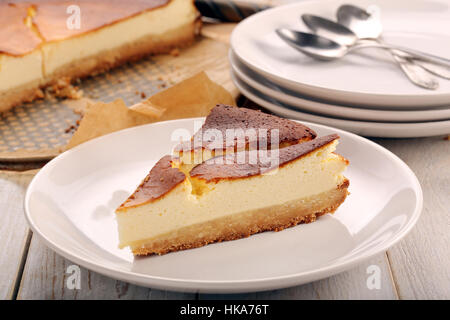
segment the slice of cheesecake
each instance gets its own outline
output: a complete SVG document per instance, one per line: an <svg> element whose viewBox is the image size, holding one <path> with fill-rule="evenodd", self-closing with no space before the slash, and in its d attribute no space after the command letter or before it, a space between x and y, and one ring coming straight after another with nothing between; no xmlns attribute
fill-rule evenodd
<svg viewBox="0 0 450 320"><path fill-rule="evenodd" d="M121 248L129 246L135 255L162 254L175 251L203 246L213 242L243 238L259 232L272 230L277 231L302 223L314 222L318 216L334 212L346 198L349 181L342 175L349 162L341 156L334 153L339 137L333 134L310 141L293 145L277 150L279 160L278 167L273 167L268 161L241 161L237 159L250 159L251 151L243 151L212 158L194 167L188 176L173 166L170 155L162 158L155 166L137 189L116 211Z"/></svg>
<svg viewBox="0 0 450 320"><path fill-rule="evenodd" d="M191 43L198 32L200 24L199 15L192 0L83 0L78 3L81 13L80 29L70 29L66 27L67 21L67 8L73 1L65 1L38 4L33 20L44 42L42 49L46 81L52 81L60 77L80 77L108 69L129 60L134 60L149 54L166 53L176 47L181 47Z"/></svg>
<svg viewBox="0 0 450 320"><path fill-rule="evenodd" d="M316 132L300 123L251 109L234 107L229 105L217 104L210 112L201 128L193 136L190 141L182 142L173 149L174 163L183 173L188 173L196 165L213 157L245 150L268 149L272 148L276 149L311 140L316 137Z"/></svg>
<svg viewBox="0 0 450 320"><path fill-rule="evenodd" d="M0 112L8 110L10 107L26 100L35 98L38 90L43 80L42 54L39 48L42 42L39 36L32 31L24 22L28 14L28 5L21 3L10 5L4 2L0 2Z"/></svg>
<svg viewBox="0 0 450 320"><path fill-rule="evenodd" d="M41 1L12 1L0 2L0 113L25 100L30 100L39 95L39 88L50 85L61 79L70 79L82 77L104 71L128 61L136 60L146 55L169 52L174 48L186 46L191 43L199 32L201 23L199 14L191 0L100 0L58 1L45 0Z"/></svg>

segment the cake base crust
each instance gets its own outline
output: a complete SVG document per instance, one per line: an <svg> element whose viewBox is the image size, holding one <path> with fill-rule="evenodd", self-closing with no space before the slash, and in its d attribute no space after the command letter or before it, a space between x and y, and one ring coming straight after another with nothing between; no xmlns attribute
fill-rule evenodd
<svg viewBox="0 0 450 320"><path fill-rule="evenodd" d="M0 113L5 112L18 105L25 102L30 102L34 100L39 98L43 98L43 93L40 89L42 83L38 80L31 82L26 84L4 92L0 92Z"/></svg>
<svg viewBox="0 0 450 320"><path fill-rule="evenodd" d="M201 27L201 21L200 18L190 23L169 31L157 37L153 35L142 38L132 43L128 43L120 47L110 50L103 51L93 56L74 61L70 64L59 68L49 75L43 80L30 83L17 88L0 93L0 112L4 112L23 102L30 102L37 98L42 97L42 92L39 88L44 88L56 82L61 78L67 78L72 79L81 78L101 73L130 61L135 61L149 55L169 53L176 48L182 48L192 44Z"/></svg>
<svg viewBox="0 0 450 320"><path fill-rule="evenodd" d="M347 197L348 193L347 189L350 182L346 179L343 183L334 190L325 192L314 196L294 201L273 207L258 210L254 210L182 228L174 232L170 232L151 240L140 241L140 244L136 244L130 247L134 255L146 255L155 254L162 255L170 252L200 247L211 243L239 239L247 237L254 234L266 231L280 231L298 224L314 222L316 218L327 213L333 213Z"/></svg>

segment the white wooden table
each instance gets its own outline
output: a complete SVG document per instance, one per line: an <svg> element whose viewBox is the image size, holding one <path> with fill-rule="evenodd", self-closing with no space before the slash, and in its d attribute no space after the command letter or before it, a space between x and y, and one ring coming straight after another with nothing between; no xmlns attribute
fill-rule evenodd
<svg viewBox="0 0 450 320"><path fill-rule="evenodd" d="M450 142L442 137L410 139L373 139L378 143L391 150L406 162L418 176L424 192L424 207L422 215L416 226L406 238L386 252L362 264L354 269L329 278L312 283L286 289L266 292L232 295L211 295L169 292L140 287L109 278L81 267L81 285L79 290L67 288L67 267L74 264L45 247L37 236L33 236L26 223L23 212L23 201L25 190L34 173L30 172L0 171L0 299L216 299L220 298L259 299L450 299ZM381 289L369 289L366 283L368 278L367 269L371 265L377 265L381 270Z"/></svg>

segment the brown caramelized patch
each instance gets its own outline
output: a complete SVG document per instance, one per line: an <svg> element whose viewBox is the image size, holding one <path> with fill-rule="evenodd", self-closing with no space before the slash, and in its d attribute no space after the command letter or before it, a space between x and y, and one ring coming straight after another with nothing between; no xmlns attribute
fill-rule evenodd
<svg viewBox="0 0 450 320"><path fill-rule="evenodd" d="M172 168L171 161L171 156L168 155L163 157L158 161L144 180L135 191L117 210L125 209L153 201L160 198L170 191L185 180L185 175L176 168Z"/></svg>
<svg viewBox="0 0 450 320"><path fill-rule="evenodd" d="M19 56L30 52L37 48L41 42L41 40L31 29L27 24L28 11L31 4L23 3L14 3L0 2L0 52L15 56Z"/></svg>
<svg viewBox="0 0 450 320"><path fill-rule="evenodd" d="M226 146L226 140L227 130L234 129L241 129L244 131L251 129L263 129L267 130L267 136L263 137L267 142L267 147L270 147L271 141L271 130L275 129L279 130L279 145L297 143L301 141L308 141L316 138L316 133L311 129L299 123L255 110L244 108L240 108L223 104L219 104L214 107L206 118L202 128L193 136L192 140L178 145L174 148L177 152L202 148L211 149L217 149L217 142L212 141L207 136L207 130L216 130L221 133L224 142L218 142L225 147L236 147L237 142L237 138L234 139L234 144L230 146ZM256 140L248 136L245 136L247 146ZM261 137L257 137L259 143Z"/></svg>
<svg viewBox="0 0 450 320"><path fill-rule="evenodd" d="M190 176L204 180L208 182L216 182L222 179L233 179L249 177L264 173L272 169L270 161L264 162L258 159L257 163L253 164L248 161L250 155L248 151L244 151L236 154L228 154L224 156L212 158L194 167L190 172ZM333 134L300 144L293 145L279 150L279 161L278 166L280 167L292 161L302 157L330 143L339 138L338 134ZM245 163L239 163L239 155L244 155Z"/></svg>
<svg viewBox="0 0 450 320"><path fill-rule="evenodd" d="M171 0L104 0L100 1L92 0L84 0L72 1L62 0L58 1L50 0L41 0L37 1L28 1L31 3L36 4L37 12L33 20L43 38L47 41L51 41L60 40L95 30L133 16L145 11L155 9L168 4ZM79 5L81 13L81 21L79 29L71 29L67 27L67 19L71 16L66 11L69 6L74 4Z"/></svg>
<svg viewBox="0 0 450 320"><path fill-rule="evenodd" d="M57 1L53 0L32 0L28 1L13 1L0 3L0 52L15 56L19 56L34 51L43 41L51 41L62 40L70 37L89 32L134 16L142 12L158 8L168 4L172 0L105 0L101 1L87 0L70 1L66 0ZM71 13L67 13L67 8L75 4L80 7L80 28L68 28L67 23Z"/></svg>

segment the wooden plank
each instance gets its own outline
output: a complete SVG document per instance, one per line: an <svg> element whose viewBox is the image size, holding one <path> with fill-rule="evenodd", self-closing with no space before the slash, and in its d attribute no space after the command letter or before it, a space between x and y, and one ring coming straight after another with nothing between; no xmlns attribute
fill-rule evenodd
<svg viewBox="0 0 450 320"><path fill-rule="evenodd" d="M26 188L34 174L34 172L19 173L0 171L0 246L3 250L0 250L0 299L10 299L14 297L17 278L20 274L29 240L29 230L23 212L23 200Z"/></svg>
<svg viewBox="0 0 450 320"><path fill-rule="evenodd" d="M450 299L450 165L450 142L442 137L433 137L407 140L381 139L374 140L396 154L406 162L416 174L421 184L424 195L424 205L421 217L412 231L405 239L388 251L388 255L393 273L393 277L401 299Z"/></svg>
<svg viewBox="0 0 450 320"><path fill-rule="evenodd" d="M145 288L129 284L103 276L94 272L81 268L81 281L79 290L68 288L67 284L68 276L67 269L72 263L56 254L42 244L37 237L32 241L20 289L17 299L195 299L195 294L169 292ZM256 293L229 295L200 295L200 299L396 299L396 294L390 276L389 268L386 262L386 258L384 254L369 261L350 271L322 280L313 283L287 289ZM381 284L380 289L369 289L366 284L368 275L366 268L371 265L380 266Z"/></svg>
<svg viewBox="0 0 450 320"><path fill-rule="evenodd" d="M235 23L219 23L221 24L210 23L212 24L206 23L202 29L201 31L201 35L207 38L229 44L231 34L234 28L237 24Z"/></svg>
<svg viewBox="0 0 450 320"><path fill-rule="evenodd" d="M286 289L252 293L223 295L203 294L199 295L199 299L284 299L294 300L307 299L307 300L316 299L397 299L396 291L393 285L388 264L387 259L385 254L380 254L355 268L349 271L321 280L311 283ZM373 274L367 272L367 268L374 265L380 268L380 287L370 289L367 285L367 278Z"/></svg>
<svg viewBox="0 0 450 320"><path fill-rule="evenodd" d="M107 277L81 267L80 268L80 278L79 289L69 284L73 284L70 278L74 271L68 267L76 265L47 248L37 236L33 236L30 247L28 256L18 294L16 299L125 299L135 299L139 300L148 299L194 299L196 294L170 292L150 289L134 285Z"/></svg>

